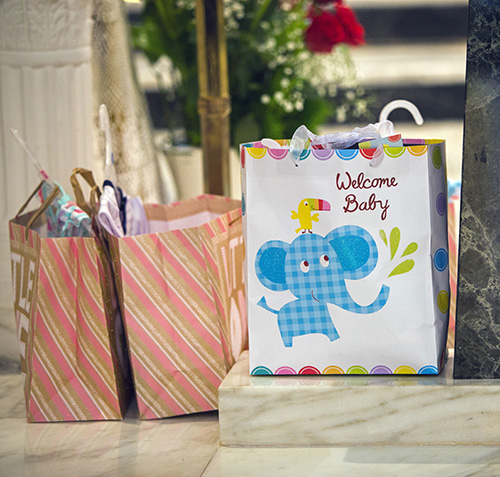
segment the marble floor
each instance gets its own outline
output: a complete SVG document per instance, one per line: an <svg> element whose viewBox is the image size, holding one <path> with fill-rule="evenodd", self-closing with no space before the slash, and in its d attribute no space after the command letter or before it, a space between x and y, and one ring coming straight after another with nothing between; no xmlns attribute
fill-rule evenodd
<svg viewBox="0 0 500 477"><path fill-rule="evenodd" d="M204 476L208 477L259 476L434 476L489 476L500 475L500 446L378 446L326 447L322 446L281 448L277 447L221 447L219 443L218 413L213 412L154 421L138 421L136 408L132 403L123 422L100 422L27 424L25 420L21 375L9 373L0 375L0 476L116 476Z"/></svg>

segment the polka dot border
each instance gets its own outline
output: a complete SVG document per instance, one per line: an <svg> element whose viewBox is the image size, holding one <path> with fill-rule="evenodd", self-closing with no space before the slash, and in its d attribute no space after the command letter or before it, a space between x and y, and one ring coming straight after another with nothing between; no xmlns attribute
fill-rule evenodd
<svg viewBox="0 0 500 477"><path fill-rule="evenodd" d="M355 158L358 154L359 150L357 149L353 149L349 150L335 150L336 156L345 161L349 161Z"/></svg>
<svg viewBox="0 0 500 477"><path fill-rule="evenodd" d="M277 375L295 375L297 374L295 370L292 368L287 366L283 366L283 367L278 368L275 373Z"/></svg>
<svg viewBox="0 0 500 477"><path fill-rule="evenodd" d="M298 373L300 375L317 375L321 374L319 370L316 367L312 366L306 366L302 368L301 368Z"/></svg>
<svg viewBox="0 0 500 477"><path fill-rule="evenodd" d="M448 254L446 250L442 248L439 248L434 254L433 261L435 269L441 272L445 270L448 266Z"/></svg>
<svg viewBox="0 0 500 477"><path fill-rule="evenodd" d="M267 148L251 147L246 148L246 150L251 157L255 159L261 159L265 156L267 152Z"/></svg>
<svg viewBox="0 0 500 477"><path fill-rule="evenodd" d="M337 366L330 366L324 369L322 374L329 375L341 375L345 374L345 373L342 368L341 368Z"/></svg>
<svg viewBox="0 0 500 477"><path fill-rule="evenodd" d="M367 148L365 149L304 149L300 156L300 161L304 160L311 155L317 159L323 161L328 160L336 156L342 160L349 161L357 157L359 154L366 159L371 160L377 148ZM268 154L272 158L276 160L282 160L290 155L290 149L286 148L281 149L275 148L267 148L260 142L255 142L250 145L246 145L241 148L241 164L243 169L245 166L245 149L253 159L261 159ZM407 151L413 156L417 157L425 154L428 150L428 145L411 145L413 146L391 147L385 147L384 150L387 157L393 158L397 158L403 155ZM432 156L432 162L438 170L442 165L442 157L441 148L438 146L433 149ZM287 141L277 141L283 144L284 147L288 146Z"/></svg>
<svg viewBox="0 0 500 477"><path fill-rule="evenodd" d="M257 366L252 370L251 375L256 376L283 375L372 375L435 375L439 374L438 367L431 365L422 366L417 372L413 367L406 365L402 365L393 370L387 366L383 365L378 365L373 367L369 373L363 366L357 365L350 366L345 372L341 367L333 365L326 367L322 372L316 367L308 365L301 368L298 372L293 368L289 366L283 366L276 369L274 373L267 366Z"/></svg>
<svg viewBox="0 0 500 477"><path fill-rule="evenodd" d="M449 308L449 295L448 291L444 290L442 290L438 293L437 298L437 304L438 308L443 314L448 312Z"/></svg>
<svg viewBox="0 0 500 477"><path fill-rule="evenodd" d="M385 153L388 157L395 158L402 156L405 151L405 147L388 147L384 148Z"/></svg>
<svg viewBox="0 0 500 477"><path fill-rule="evenodd" d="M317 158L317 159L322 161L330 159L334 154L336 150L329 149L323 150L319 149L317 150L313 150L312 153L313 157Z"/></svg>
<svg viewBox="0 0 500 477"><path fill-rule="evenodd" d="M436 169L440 169L443 163L442 156L441 147L437 146L433 149L432 154L432 162L434 166Z"/></svg>
<svg viewBox="0 0 500 477"><path fill-rule="evenodd" d="M268 368L263 366L259 366L255 368L254 369L251 374L254 375L273 375L273 372Z"/></svg>
<svg viewBox="0 0 500 477"><path fill-rule="evenodd" d="M288 150L286 149L269 149L268 151L270 156L274 159L277 160L281 160L285 158L288 154Z"/></svg>
<svg viewBox="0 0 500 477"><path fill-rule="evenodd" d="M440 216L444 216L446 214L447 208L447 199L445 194L443 193L439 193L436 199L436 209L437 211Z"/></svg>

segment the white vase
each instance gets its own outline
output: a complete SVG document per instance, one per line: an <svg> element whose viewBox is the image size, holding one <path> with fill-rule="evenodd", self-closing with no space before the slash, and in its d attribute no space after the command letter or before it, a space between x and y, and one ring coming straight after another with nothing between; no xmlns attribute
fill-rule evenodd
<svg viewBox="0 0 500 477"><path fill-rule="evenodd" d="M49 175L69 190L69 176L74 166L92 167L92 111L91 28L92 0L1 0L0 5L0 188L2 192L0 203L0 268L5 271L10 270L10 259L8 237L8 219L12 218L39 181L34 167L10 133L9 128L15 128L25 140ZM0 280L0 307L11 306L11 293L10 274L2 273Z"/></svg>

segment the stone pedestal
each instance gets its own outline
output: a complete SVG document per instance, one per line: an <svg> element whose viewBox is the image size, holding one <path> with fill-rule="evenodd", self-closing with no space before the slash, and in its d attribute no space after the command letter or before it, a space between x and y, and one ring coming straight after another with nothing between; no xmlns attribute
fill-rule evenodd
<svg viewBox="0 0 500 477"><path fill-rule="evenodd" d="M462 200L458 296L456 319L456 333L455 378L500 378L500 203L498 198L500 189L500 10L498 3L485 0L470 0L469 33L467 61L467 95L465 116Z"/></svg>
<svg viewBox="0 0 500 477"><path fill-rule="evenodd" d="M389 445L500 445L500 382L488 380L466 381L452 379L453 358L449 359L445 369L440 375L392 376L371 375L367 376L249 376L248 356L245 352L219 388L219 417L222 446L269 446L273 447Z"/></svg>

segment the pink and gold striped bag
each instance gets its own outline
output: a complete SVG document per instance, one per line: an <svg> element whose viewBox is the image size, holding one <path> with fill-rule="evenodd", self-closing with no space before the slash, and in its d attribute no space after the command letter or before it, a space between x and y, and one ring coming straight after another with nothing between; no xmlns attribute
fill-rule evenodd
<svg viewBox="0 0 500 477"><path fill-rule="evenodd" d="M217 390L224 377L247 344L246 310L244 294L243 253L241 214L241 202L219 196L204 195L169 205L144 205L151 232L147 234L122 237L108 236L127 335L140 419L153 419L212 410L218 407Z"/></svg>
<svg viewBox="0 0 500 477"><path fill-rule="evenodd" d="M21 368L24 379L27 420L33 422L117 420L122 418L128 403L129 387L127 381L125 340L119 336L119 314L111 267L98 238L69 237L45 238L42 231L43 213L55 196L48 198L37 211L21 215L37 189L15 218L9 222L15 315L20 346Z"/></svg>

